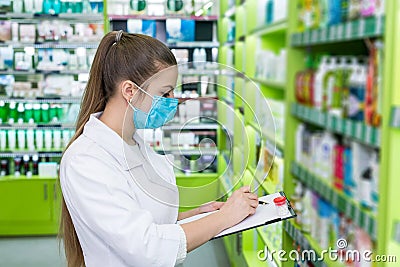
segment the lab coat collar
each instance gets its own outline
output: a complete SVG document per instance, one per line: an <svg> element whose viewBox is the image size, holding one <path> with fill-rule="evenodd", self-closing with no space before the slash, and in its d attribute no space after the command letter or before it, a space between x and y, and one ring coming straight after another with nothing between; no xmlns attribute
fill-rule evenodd
<svg viewBox="0 0 400 267"><path fill-rule="evenodd" d="M120 136L101 121L100 122L99 118L103 112L99 112L97 113L91 114L89 121L85 124L83 134L92 140L113 156L117 160L124 170L128 170L134 168L143 164L145 160L142 155L142 153L137 153L138 151L136 147L128 145ZM138 143L139 149L143 152L144 147L144 143L142 139L136 133L134 136L135 141Z"/></svg>

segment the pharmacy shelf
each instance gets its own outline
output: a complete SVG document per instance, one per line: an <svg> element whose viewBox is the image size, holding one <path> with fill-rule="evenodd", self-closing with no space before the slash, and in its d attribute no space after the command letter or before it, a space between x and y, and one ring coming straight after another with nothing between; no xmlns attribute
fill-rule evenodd
<svg viewBox="0 0 400 267"><path fill-rule="evenodd" d="M286 31L288 27L287 20L285 19L286 20L282 20L275 22L271 24L267 24L257 28L253 31L252 30L251 35L259 36L262 37L275 34L284 34Z"/></svg>
<svg viewBox="0 0 400 267"><path fill-rule="evenodd" d="M258 78L251 78L254 82L259 83L268 87L275 89L284 90L286 89L286 85L285 82L280 82Z"/></svg>
<svg viewBox="0 0 400 267"><path fill-rule="evenodd" d="M110 21L122 21L130 19L151 20L156 20L161 21L169 19L181 19L186 20L205 21L217 21L219 17L214 15L206 16L189 16L172 14L168 14L168 16L157 16L138 14L122 15L118 15L112 14L107 16Z"/></svg>
<svg viewBox="0 0 400 267"><path fill-rule="evenodd" d="M184 173L178 172L180 173L175 173L176 178L186 178L184 179L191 178L205 178L214 179L219 177L219 174L217 173Z"/></svg>
<svg viewBox="0 0 400 267"><path fill-rule="evenodd" d="M14 102L19 103L40 103L59 104L79 104L81 101L81 97L46 97L26 98L16 98L0 96L0 101L2 101L6 103Z"/></svg>
<svg viewBox="0 0 400 267"><path fill-rule="evenodd" d="M166 43L167 46L172 49L175 48L218 48L220 44L218 43L220 42L199 41L195 41L193 42L170 42Z"/></svg>
<svg viewBox="0 0 400 267"><path fill-rule="evenodd" d="M270 240L269 240L267 236L263 230L264 227L257 227L256 230L259 236L269 250L278 252L279 251L283 248L277 248L272 245L274 243ZM281 260L280 262L278 253L275 253L272 255L275 262L279 267L282 265Z"/></svg>
<svg viewBox="0 0 400 267"><path fill-rule="evenodd" d="M79 22L90 22L94 21L103 22L104 19L103 14L99 13L99 14L77 13L66 13L58 14L50 15L52 14L24 13L17 13L9 12L4 14L0 14L0 18L3 19L7 19L14 20L23 19L25 23L26 22L30 20L35 20L36 23L39 20L49 20L53 19L62 20L71 20Z"/></svg>
<svg viewBox="0 0 400 267"><path fill-rule="evenodd" d="M0 71L0 75L34 75L41 74L45 75L54 74L76 75L81 74L88 74L89 72L89 70L41 70L29 71L9 70L2 70L4 71Z"/></svg>
<svg viewBox="0 0 400 267"><path fill-rule="evenodd" d="M296 162L292 162L291 167L291 173L300 181L315 192L322 198L329 202L331 205L341 212L343 212L345 216L352 219L354 223L367 232L373 240L377 240L377 223L376 216L370 211L364 208L352 198L335 188L325 180L319 177Z"/></svg>
<svg viewBox="0 0 400 267"><path fill-rule="evenodd" d="M61 157L62 155L62 151L58 150L56 151L22 151L4 152L0 152L0 158L6 158L23 157L24 155L28 155L31 156L36 155L44 157Z"/></svg>
<svg viewBox="0 0 400 267"><path fill-rule="evenodd" d="M29 123L17 124L19 123L10 124L2 123L4 124L0 124L0 130L6 130L15 129L19 130L28 129L47 129L52 130L75 129L76 125L69 123L37 123L27 124Z"/></svg>
<svg viewBox="0 0 400 267"><path fill-rule="evenodd" d="M400 107L394 107L392 108L391 121L391 127L400 129Z"/></svg>
<svg viewBox="0 0 400 267"><path fill-rule="evenodd" d="M299 33L295 33L291 35L291 45L294 47L304 47L320 45L332 43L338 43L364 39L382 36L385 30L385 18L382 16L376 17L364 18L357 20L318 29L310 30Z"/></svg>
<svg viewBox="0 0 400 267"><path fill-rule="evenodd" d="M317 242L308 234L302 232L299 226L295 225L291 220L285 220L283 224L284 229L293 240L304 250L310 251L314 251L316 256L312 261L315 267L340 266L345 266L337 262L333 262L329 260L328 254L324 253L325 259L324 257L325 261L318 260L322 254L322 250ZM292 248L295 249L297 248Z"/></svg>
<svg viewBox="0 0 400 267"><path fill-rule="evenodd" d="M376 148L380 147L381 139L380 141L381 132L379 128L373 127L365 124L365 123L343 118L333 115L332 115L327 112L323 112L317 109L308 107L304 105L293 103L291 106L291 113L296 117L304 121L333 132L350 138L354 140L369 146Z"/></svg>
<svg viewBox="0 0 400 267"><path fill-rule="evenodd" d="M99 42L91 42L87 41L87 42L83 41L79 42L46 42L42 43L26 42L20 41L22 42L9 41L4 42L0 43L0 46L11 46L16 49L22 49L26 47L33 47L36 49L51 49L49 48L58 49L74 49L82 47L82 48L91 49L97 49Z"/></svg>
<svg viewBox="0 0 400 267"><path fill-rule="evenodd" d="M162 130L166 131L170 130L169 131L179 130L181 131L188 130L216 130L220 128L221 127L217 124L213 123L199 123L197 124L193 123L191 124L183 124L185 125L180 124L176 124L166 125L161 128Z"/></svg>
<svg viewBox="0 0 400 267"><path fill-rule="evenodd" d="M196 147L198 148L187 149L183 148L167 148L169 149L156 148L155 151L159 153L165 154L169 154L188 155L188 156L193 155L218 155L219 153L218 149L216 148L200 148Z"/></svg>

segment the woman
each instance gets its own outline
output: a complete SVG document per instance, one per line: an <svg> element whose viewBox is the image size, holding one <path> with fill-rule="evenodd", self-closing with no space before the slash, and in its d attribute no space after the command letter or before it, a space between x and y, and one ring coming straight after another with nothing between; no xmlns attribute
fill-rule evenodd
<svg viewBox="0 0 400 267"><path fill-rule="evenodd" d="M121 32L109 32L100 43L91 68L89 79L82 102L75 135L63 156L60 167L60 179L63 196L62 217L60 231L63 237L68 266L145 266L173 266L185 260L186 253L205 243L221 231L238 223L249 215L254 213L258 203L257 196L249 192L249 187L244 187L236 191L225 203L215 202L204 205L196 209L178 214L178 193L172 168L164 157L156 154L134 133L137 128L157 128L166 123L176 111L177 100L173 98L173 90L176 85L177 73L176 61L170 50L161 42L148 36L136 34L128 34ZM181 225L176 224L177 220L217 209L221 210L194 222Z"/></svg>

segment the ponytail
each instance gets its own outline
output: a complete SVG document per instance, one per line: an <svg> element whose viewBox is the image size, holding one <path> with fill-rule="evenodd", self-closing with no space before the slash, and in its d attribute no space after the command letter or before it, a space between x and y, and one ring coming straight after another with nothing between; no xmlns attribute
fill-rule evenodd
<svg viewBox="0 0 400 267"><path fill-rule="evenodd" d="M84 126L88 121L91 114L98 112L103 111L109 98L113 96L118 82L125 80L132 80L137 84L141 84L164 67L172 66L177 64L174 56L170 50L161 42L151 37L138 34L128 34L114 31L105 35L101 41L95 55L91 68L87 85L82 99L80 111L78 116L75 134L67 146L66 149L83 133ZM63 240L65 253L68 267L81 267L85 266L83 252L69 212L63 197L62 196L60 225L59 230L59 238Z"/></svg>
<svg viewBox="0 0 400 267"><path fill-rule="evenodd" d="M107 53L112 45L113 41L112 33L108 33L103 39L96 52L90 72L87 86L84 93L79 114L77 119L76 132L67 146L66 149L83 133L84 126L89 119L91 114L104 110L106 102L106 97L103 79L102 78L103 68ZM68 267L80 267L85 266L83 252L70 215L63 197L62 196L60 225L59 232L59 238L64 240L64 248Z"/></svg>

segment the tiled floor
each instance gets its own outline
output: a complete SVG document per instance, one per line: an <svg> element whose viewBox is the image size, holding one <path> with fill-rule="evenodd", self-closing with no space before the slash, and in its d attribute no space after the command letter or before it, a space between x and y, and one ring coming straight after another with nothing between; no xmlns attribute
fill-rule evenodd
<svg viewBox="0 0 400 267"><path fill-rule="evenodd" d="M62 247L59 248L58 240L54 237L36 237L32 238L27 237L23 238L0 238L0 267L64 267L66 266L64 253ZM216 267L227 267L229 264L223 244L221 240L215 240L209 242L201 247L190 253L184 263L182 267L195 267L199 266Z"/></svg>

